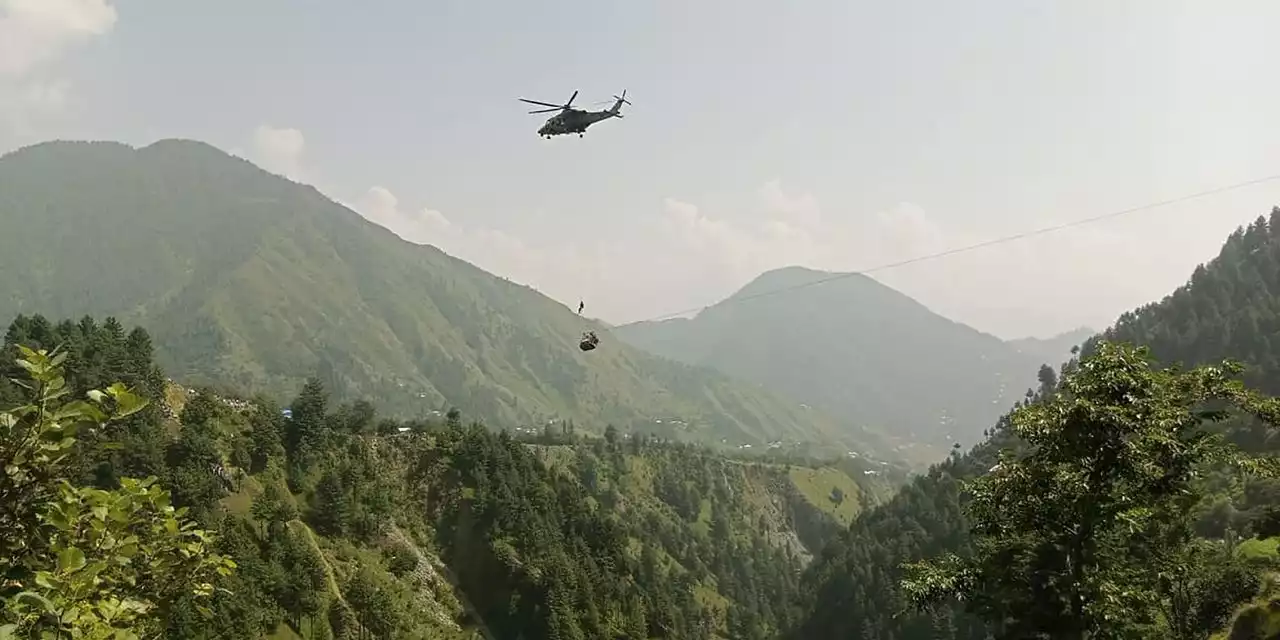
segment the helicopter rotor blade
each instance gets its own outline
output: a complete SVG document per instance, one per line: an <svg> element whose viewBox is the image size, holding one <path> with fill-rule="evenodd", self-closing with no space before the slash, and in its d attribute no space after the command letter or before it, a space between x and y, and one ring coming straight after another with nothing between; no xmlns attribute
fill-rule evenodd
<svg viewBox="0 0 1280 640"><path fill-rule="evenodd" d="M540 110L536 110L528 112L530 114L549 113L547 112L560 111L564 109L560 107L546 109Z"/></svg>
<svg viewBox="0 0 1280 640"><path fill-rule="evenodd" d="M552 107L557 109L564 108L560 105L557 105L549 103L521 98L518 98L518 100L528 103L548 107Z"/></svg>
<svg viewBox="0 0 1280 640"><path fill-rule="evenodd" d="M578 90L575 90L573 94L570 99L566 102L564 106L566 109L570 107L575 99L579 92Z"/></svg>

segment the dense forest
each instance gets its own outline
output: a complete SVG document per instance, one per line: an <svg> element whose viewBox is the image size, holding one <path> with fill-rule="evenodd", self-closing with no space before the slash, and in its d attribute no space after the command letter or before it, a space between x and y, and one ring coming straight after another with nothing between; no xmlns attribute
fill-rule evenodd
<svg viewBox="0 0 1280 640"><path fill-rule="evenodd" d="M803 581L805 620L792 631L791 638L868 638L882 640L985 639L992 626L952 600L917 612L899 588L905 563L954 554L960 558L975 558L974 515L966 510L974 483L999 463L1001 449L1027 450L1027 440L1010 427L1015 419L1045 406L1061 409L1060 386L1082 366L1078 357L1057 370L1045 365L1040 372L1040 386L989 431L989 439L961 456L959 452L914 480L888 503L865 513L807 569ZM1105 340L1148 346L1159 364L1209 365L1226 358L1242 363L1241 377L1250 388L1273 394L1280 386L1275 336L1280 275L1280 208L1230 236L1217 258L1197 269L1187 284L1163 300L1122 316L1114 327L1085 344L1080 356L1094 358ZM1267 575L1276 567L1276 505L1280 504L1280 483L1263 473L1234 474L1212 464L1198 481L1183 489L1197 498L1181 522L1207 541L1241 539L1232 557L1245 557ZM1238 415L1214 428L1242 452L1268 456L1277 454L1274 422ZM1269 609L1270 587L1264 584L1258 606L1249 607L1233 621L1232 639L1271 638L1280 632L1280 625ZM1130 629L1128 637L1180 637Z"/></svg>
<svg viewBox="0 0 1280 640"><path fill-rule="evenodd" d="M1041 385L973 452L953 456L883 504L835 467L796 467L786 462L727 458L701 448L606 428L604 438L581 439L570 422L521 441L450 412L441 423L379 419L368 403L332 406L319 381L309 381L285 412L263 398L243 401L169 387L150 357L147 332L93 319L52 324L38 316L16 320L6 335L7 380L0 389L6 410L5 484L8 561L2 615L9 632L123 637L540 638L986 638L1024 638L1057 626L1076 632L1062 637L1209 637L1238 608L1269 588L1265 577L1276 561L1275 544L1235 544L1236 535L1264 537L1276 531L1267 503L1247 509L1251 484L1265 468L1251 465L1241 489L1216 461L1247 460L1233 439L1207 440L1198 406L1215 398L1237 403L1268 426L1280 420L1280 404L1233 384L1231 365L1182 373L1157 370L1133 346L1097 341L1084 359L1041 371ZM1092 556L1092 571L1128 588L1110 612L1072 613L1069 601L1111 602L1092 578L1080 579L1056 558L1076 509L1099 502L1099 493L1084 484L1077 493L1048 488L1073 468L1111 487L1111 500L1159 524L1111 533ZM1244 639L1272 623L1261 608L1234 621ZM1221 411L1219 433L1254 433L1254 423ZM1093 449L1131 451L1143 444L1110 465L1082 463ZM1208 500L1243 498L1242 507L1221 521ZM958 594L962 600L913 614L903 593L924 604ZM902 560L943 559L904 582ZM804 495L823 474L843 478L816 500ZM1152 410L1182 425L1172 440ZM1029 582L1056 570L1058 579L1029 589ZM1012 490L992 469L1009 464ZM985 494L963 477L997 484ZM1152 474L1143 465L1173 455ZM1115 530L1128 520L1101 519Z"/></svg>
<svg viewBox="0 0 1280 640"><path fill-rule="evenodd" d="M235 569L213 581L210 594L182 594L148 619L172 638L322 637L439 638L481 633L500 638L771 638L798 622L799 578L805 562L863 509L881 501L894 485L878 477L864 460L803 467L781 456L731 459L698 447L605 427L603 438L585 438L568 422L519 439L464 420L456 410L437 422L381 419L366 401L334 406L318 379L305 384L286 412L264 397L242 400L168 384L152 358L150 338L142 328L127 330L114 319L50 322L40 316L22 316L6 332L0 406L20 407L41 401L29 380L30 361L58 351L49 375L64 381L64 402L119 382L137 394L139 409L103 428L83 429L46 483L63 480L86 490L120 491L136 478L152 478ZM60 416L56 403L42 409Z"/></svg>

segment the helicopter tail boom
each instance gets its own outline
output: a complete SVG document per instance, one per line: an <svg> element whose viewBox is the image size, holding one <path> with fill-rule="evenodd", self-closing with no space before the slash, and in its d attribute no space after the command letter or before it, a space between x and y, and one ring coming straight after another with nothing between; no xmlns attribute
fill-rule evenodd
<svg viewBox="0 0 1280 640"><path fill-rule="evenodd" d="M620 111L623 104L632 104L625 99L626 94L626 90L624 89L621 96L614 95L615 102L609 110L609 113L616 117L622 117Z"/></svg>

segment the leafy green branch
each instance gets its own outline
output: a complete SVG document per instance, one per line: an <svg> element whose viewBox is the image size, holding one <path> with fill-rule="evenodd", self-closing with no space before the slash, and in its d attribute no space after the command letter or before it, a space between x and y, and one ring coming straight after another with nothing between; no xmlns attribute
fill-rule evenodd
<svg viewBox="0 0 1280 640"><path fill-rule="evenodd" d="M0 480L0 567L4 579L0 591L0 639L22 637L104 639L138 638L159 632L165 611L186 594L206 599L214 593L217 576L227 576L235 566L231 560L211 552L211 536L185 519L185 509L174 509L167 492L152 477L142 480L122 478L118 490L73 486L65 477L79 434L93 432L142 410L148 402L120 384L88 392L84 400L62 401L69 394L62 369L65 354L20 346L18 364L29 379L12 381L29 392L29 403L0 412L0 462L5 470Z"/></svg>
<svg viewBox="0 0 1280 640"><path fill-rule="evenodd" d="M1274 426L1280 416L1278 401L1247 390L1234 378L1242 369L1232 362L1187 371L1153 368L1144 349L1104 341L1065 376L1053 397L1020 407L1011 415L1010 428L1022 446L1018 455L1006 450L993 470L965 485L970 499L966 507L976 550L971 558L950 558L904 565L903 594L918 608L955 598L990 624L997 638L1099 638L1159 637L1200 640L1216 629L1224 613L1253 595L1258 583L1232 564L1230 573L1210 572L1191 532L1192 512L1204 493L1196 480L1210 469L1229 467L1255 475L1277 475L1276 459L1248 457L1207 425L1242 412Z"/></svg>

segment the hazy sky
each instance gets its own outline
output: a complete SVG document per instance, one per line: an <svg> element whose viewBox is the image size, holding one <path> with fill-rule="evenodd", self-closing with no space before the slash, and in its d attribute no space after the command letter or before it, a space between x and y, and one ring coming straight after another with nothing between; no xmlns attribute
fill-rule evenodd
<svg viewBox="0 0 1280 640"><path fill-rule="evenodd" d="M569 2L189 0L0 0L0 151L47 139L114 139L140 145L171 136L204 140L316 187L414 242L426 242L571 304L584 298L589 314L622 323L713 303L766 269L793 264L833 270L857 270L1280 172L1279 2L1272 0L1026 0L861 2L853 0L686 0ZM1161 298L1213 255L1229 231L1280 204L1280 181L1111 221L873 274L945 315L1001 336L1046 335L1083 324L1101 328L1130 307ZM546 115L530 116L517 96L558 103L579 88L579 106L606 99L625 88L635 105L579 137L543 140L534 133Z"/></svg>

